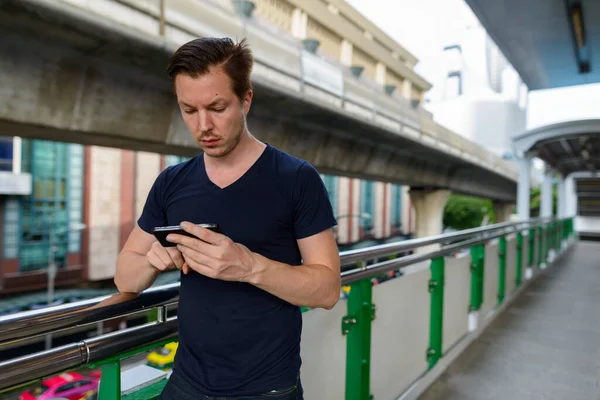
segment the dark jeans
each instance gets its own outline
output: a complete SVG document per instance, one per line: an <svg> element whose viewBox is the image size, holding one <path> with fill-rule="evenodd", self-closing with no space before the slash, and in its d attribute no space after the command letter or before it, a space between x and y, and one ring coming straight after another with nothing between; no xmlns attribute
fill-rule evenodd
<svg viewBox="0 0 600 400"><path fill-rule="evenodd" d="M280 388L274 391L255 396L250 396L218 397L208 396L198 392L179 376L173 372L169 379L158 400L269 400L303 400L303 391L300 379L298 376L297 384L286 388Z"/></svg>

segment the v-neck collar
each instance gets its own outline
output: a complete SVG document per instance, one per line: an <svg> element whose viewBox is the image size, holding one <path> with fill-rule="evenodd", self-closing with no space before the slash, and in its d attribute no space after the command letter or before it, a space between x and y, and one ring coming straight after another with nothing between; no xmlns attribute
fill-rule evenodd
<svg viewBox="0 0 600 400"><path fill-rule="evenodd" d="M236 180L230 184L222 188L213 182L207 174L204 157L204 151L199 155L200 163L200 174L205 183L208 188L222 192L234 189L234 188L242 185L251 178L260 174L260 165L267 156L267 153L271 151L271 147L267 142L265 147L260 155L250 167Z"/></svg>

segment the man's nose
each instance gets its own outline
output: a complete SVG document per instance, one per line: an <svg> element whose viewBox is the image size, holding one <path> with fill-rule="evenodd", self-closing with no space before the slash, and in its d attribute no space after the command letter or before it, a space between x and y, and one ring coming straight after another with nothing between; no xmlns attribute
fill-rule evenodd
<svg viewBox="0 0 600 400"><path fill-rule="evenodd" d="M210 113L206 111L203 110L199 112L198 126L198 130L203 133L210 131L214 127L212 119Z"/></svg>

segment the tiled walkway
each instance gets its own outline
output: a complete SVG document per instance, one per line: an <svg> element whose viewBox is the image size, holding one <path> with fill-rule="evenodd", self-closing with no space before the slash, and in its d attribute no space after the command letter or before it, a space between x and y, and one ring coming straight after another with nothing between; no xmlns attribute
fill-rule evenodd
<svg viewBox="0 0 600 400"><path fill-rule="evenodd" d="M448 369L418 400L600 400L600 243L580 242L575 245L526 289Z"/></svg>

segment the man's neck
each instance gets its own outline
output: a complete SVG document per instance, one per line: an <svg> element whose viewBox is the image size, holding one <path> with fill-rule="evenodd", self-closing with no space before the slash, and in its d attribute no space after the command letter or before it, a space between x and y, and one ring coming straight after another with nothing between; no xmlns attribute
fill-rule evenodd
<svg viewBox="0 0 600 400"><path fill-rule="evenodd" d="M242 134L239 142L231 152L222 157L211 157L204 153L204 158L205 166L209 169L226 170L254 163L258 158L264 149L266 145L254 138L246 129Z"/></svg>

